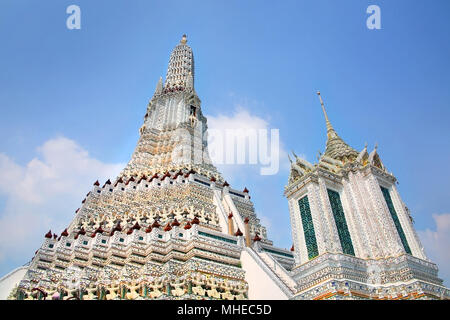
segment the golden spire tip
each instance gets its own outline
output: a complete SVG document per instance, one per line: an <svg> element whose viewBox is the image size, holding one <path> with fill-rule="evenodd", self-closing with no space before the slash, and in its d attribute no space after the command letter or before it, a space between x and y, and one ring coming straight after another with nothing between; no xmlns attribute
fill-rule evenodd
<svg viewBox="0 0 450 320"><path fill-rule="evenodd" d="M327 132L329 136L330 134L330 132L334 130L328 118L328 116L326 112L323 100L321 96L320 91L317 91L317 96L318 94L319 98L321 104L322 110L324 114L325 119L327 128Z"/></svg>

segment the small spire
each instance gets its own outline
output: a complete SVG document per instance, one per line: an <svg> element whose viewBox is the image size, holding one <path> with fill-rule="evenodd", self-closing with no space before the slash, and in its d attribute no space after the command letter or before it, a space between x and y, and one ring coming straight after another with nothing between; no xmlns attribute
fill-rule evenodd
<svg viewBox="0 0 450 320"><path fill-rule="evenodd" d="M254 242L261 241L261 239L258 234L259 233L256 233L254 238L253 239Z"/></svg>
<svg viewBox="0 0 450 320"><path fill-rule="evenodd" d="M182 39L180 41L181 44L186 44L187 42L187 38L186 34L183 34Z"/></svg>
<svg viewBox="0 0 450 320"><path fill-rule="evenodd" d="M61 236L63 236L67 237L69 235L67 229L68 228L64 229L64 230L61 234Z"/></svg>
<svg viewBox="0 0 450 320"><path fill-rule="evenodd" d="M199 224L200 222L198 218L197 217L196 215L192 220L191 222L192 226L194 224Z"/></svg>
<svg viewBox="0 0 450 320"><path fill-rule="evenodd" d="M194 87L194 79L191 71L190 70L186 81L186 88L189 89L193 89Z"/></svg>
<svg viewBox="0 0 450 320"><path fill-rule="evenodd" d="M136 221L135 225L131 228L134 229L140 230L139 229L141 228L137 221Z"/></svg>
<svg viewBox="0 0 450 320"><path fill-rule="evenodd" d="M317 96L318 94L324 116L326 121L327 131L328 138L330 138L333 132L335 136L336 134L330 122L327 114L325 108L324 103L321 96L320 91L317 91Z"/></svg>
<svg viewBox="0 0 450 320"><path fill-rule="evenodd" d="M160 226L160 225L156 219L151 226L153 228L159 228Z"/></svg>
<svg viewBox="0 0 450 320"><path fill-rule="evenodd" d="M162 77L160 77L157 84L155 91L155 94L161 94L163 89Z"/></svg>

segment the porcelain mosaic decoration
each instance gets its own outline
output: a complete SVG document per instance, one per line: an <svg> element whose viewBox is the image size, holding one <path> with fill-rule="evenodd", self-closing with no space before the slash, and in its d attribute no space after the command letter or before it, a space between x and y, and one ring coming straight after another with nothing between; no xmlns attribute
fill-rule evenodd
<svg viewBox="0 0 450 320"><path fill-rule="evenodd" d="M328 137L325 150L315 165L294 155L285 192L289 205L293 243L291 250L282 249L273 245L256 214L247 189L237 191L227 183L209 159L206 139L207 125L194 84L194 56L185 35L171 53L165 81L161 77L148 104L138 142L129 162L118 177L101 184L96 181L67 228L60 235L50 231L43 236L43 242L30 263L22 280L10 295L11 299L71 299L94 300L135 299L434 299L450 298L450 293L439 278L437 266L427 258L414 229L411 217L395 186L396 178L385 168L376 148L369 153L366 147L358 152L340 138L328 119L322 99L319 95L325 117ZM205 161L196 161L194 154L202 154ZM174 154L184 161L173 161ZM182 138L187 131L192 139Z"/></svg>

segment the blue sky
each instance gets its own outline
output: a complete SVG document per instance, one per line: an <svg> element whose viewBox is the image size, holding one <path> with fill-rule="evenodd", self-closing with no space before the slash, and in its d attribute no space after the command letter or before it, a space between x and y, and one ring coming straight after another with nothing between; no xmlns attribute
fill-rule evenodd
<svg viewBox="0 0 450 320"><path fill-rule="evenodd" d="M48 0L44 1L4 0L0 4L0 151L4 180L15 184L35 168L54 168L68 160L59 158L63 149L65 155L98 169L84 172L81 165L72 164L75 169L58 171L58 177L49 172L32 175L33 179L16 188L4 183L0 190L0 229L8 229L7 244L0 245L0 275L29 260L40 245L41 237L49 228L58 230L67 225L79 203L97 178L107 179L108 174L127 162L135 146L148 101L160 76L165 76L169 55L183 33L188 34L188 44L193 48L196 66L196 90L202 100L202 111L211 118L227 115L233 119L244 110L257 119L264 119L270 128L279 128L283 148L306 156L309 161L315 161L318 150L323 151L326 139L324 119L315 92L321 90L331 121L341 137L359 151L367 141L370 150L377 142L384 165L398 177L400 193L411 211L427 252L438 264L446 284L450 282L450 257L446 249L450 244L450 133L449 126L450 82L449 1L382 1L378 0L314 1L156 1ZM257 211L268 225L269 235L279 246L289 248L291 243L287 202L283 197L283 189L288 177L287 169L274 176L260 177L257 170L241 170L226 178L236 189L249 188ZM81 30L68 30L66 9L71 3L81 7ZM368 30L366 9L371 3L381 7L381 30ZM51 185L60 177L63 172L69 185ZM25 225L34 223L33 227L21 232Z"/></svg>

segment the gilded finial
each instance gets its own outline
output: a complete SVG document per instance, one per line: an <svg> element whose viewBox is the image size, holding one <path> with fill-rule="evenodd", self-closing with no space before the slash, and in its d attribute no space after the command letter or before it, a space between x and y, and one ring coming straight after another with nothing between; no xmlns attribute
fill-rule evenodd
<svg viewBox="0 0 450 320"><path fill-rule="evenodd" d="M186 34L183 34L182 39L181 38L180 43L185 44L187 43L187 38Z"/></svg>
<svg viewBox="0 0 450 320"><path fill-rule="evenodd" d="M317 91L317 96L318 94L319 98L323 113L324 113L325 121L326 119L327 133L328 137L332 136L331 135L331 132L334 132L334 130L328 118L325 108L324 103L322 99L320 91Z"/></svg>

